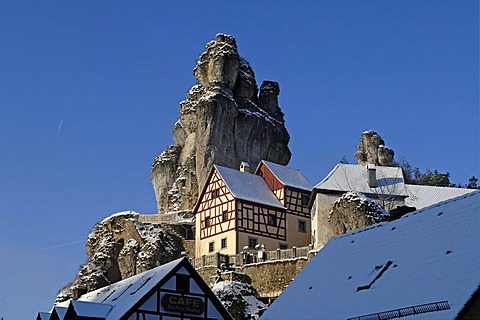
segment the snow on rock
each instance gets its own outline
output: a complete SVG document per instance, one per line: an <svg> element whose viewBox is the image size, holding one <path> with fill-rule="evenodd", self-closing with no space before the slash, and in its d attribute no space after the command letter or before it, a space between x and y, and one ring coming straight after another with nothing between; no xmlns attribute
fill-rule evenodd
<svg viewBox="0 0 480 320"><path fill-rule="evenodd" d="M132 211L126 211L111 215L94 226L87 238L86 249L88 260L80 269L75 280L62 289L56 299L56 303L72 298L72 288L81 285L86 287L89 292L140 273L181 257L181 251L185 250L181 239L176 235L164 229L159 225L139 222L137 218L139 214Z"/></svg>
<svg viewBox="0 0 480 320"><path fill-rule="evenodd" d="M332 209L329 215L328 221L335 236L343 234L354 230L360 228L377 223L388 220L388 214L376 203L362 194L351 191L345 194L334 202Z"/></svg>
<svg viewBox="0 0 480 320"><path fill-rule="evenodd" d="M224 306L235 319L258 319L268 306L257 298L257 291L249 284L236 281L220 281L213 286L212 290Z"/></svg>

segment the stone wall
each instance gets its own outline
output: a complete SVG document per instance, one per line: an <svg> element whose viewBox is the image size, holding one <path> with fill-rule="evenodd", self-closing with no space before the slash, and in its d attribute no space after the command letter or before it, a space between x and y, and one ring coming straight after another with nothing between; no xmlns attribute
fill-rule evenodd
<svg viewBox="0 0 480 320"><path fill-rule="evenodd" d="M250 264L234 268L236 272L244 273L251 278L251 284L257 291L261 298L266 299L271 298L275 299L306 265L313 257L313 252L307 257L272 261ZM196 269L209 286L213 286L217 277L217 266L207 266Z"/></svg>
<svg viewBox="0 0 480 320"><path fill-rule="evenodd" d="M276 298L306 265L310 261L306 258L297 258L297 259L274 261L247 265L241 268L241 271L248 275L252 280L252 285L257 291L262 298Z"/></svg>

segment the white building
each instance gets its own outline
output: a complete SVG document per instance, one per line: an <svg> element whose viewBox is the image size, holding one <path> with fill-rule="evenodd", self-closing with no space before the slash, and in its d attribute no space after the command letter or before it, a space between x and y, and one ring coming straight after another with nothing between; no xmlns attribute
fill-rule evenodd
<svg viewBox="0 0 480 320"><path fill-rule="evenodd" d="M390 167L344 164L338 164L323 180L314 187L310 201L312 229L312 243L316 249L324 245L333 235L328 223L328 219L333 203L345 193L349 191L354 191L362 194L379 204L387 212L401 206L408 206L418 210L439 202L470 193L476 190L458 188L425 186L405 184L401 167Z"/></svg>

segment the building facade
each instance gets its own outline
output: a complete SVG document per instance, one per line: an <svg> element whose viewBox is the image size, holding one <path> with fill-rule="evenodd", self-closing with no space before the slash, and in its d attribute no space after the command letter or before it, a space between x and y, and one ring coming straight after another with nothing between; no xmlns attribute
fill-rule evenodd
<svg viewBox="0 0 480 320"><path fill-rule="evenodd" d="M181 258L145 272L118 282L111 285L82 295L77 299L71 300L60 306L56 306L51 313L38 313L37 320L49 319L72 320L102 319L107 320L168 320L180 320L184 319L195 320L233 319L215 295L185 257Z"/></svg>
<svg viewBox="0 0 480 320"><path fill-rule="evenodd" d="M323 180L314 187L310 201L312 238L311 242L316 250L320 248L333 236L328 220L334 202L347 192L354 191L364 195L378 204L387 212L391 213L393 209L405 206L418 210L440 202L471 193L475 189L413 185L405 184L402 169L398 167L368 166L364 165L338 164Z"/></svg>
<svg viewBox="0 0 480 320"><path fill-rule="evenodd" d="M245 250L252 250L256 247L261 246L270 250L278 248L289 248L293 246L307 246L310 242L310 220L308 208L308 199L311 193L312 186L304 176L298 170L286 167L262 160L254 174L250 173L247 163L242 163L241 171L215 165L211 170L194 209L194 213L196 217L196 257L217 252L228 255L237 254Z"/></svg>

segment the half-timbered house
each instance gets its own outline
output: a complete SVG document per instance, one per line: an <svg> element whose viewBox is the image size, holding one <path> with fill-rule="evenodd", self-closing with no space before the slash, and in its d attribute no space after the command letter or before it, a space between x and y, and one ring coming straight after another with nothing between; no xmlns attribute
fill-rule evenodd
<svg viewBox="0 0 480 320"><path fill-rule="evenodd" d="M241 171L216 165L211 170L194 209L194 213L196 217L196 257L217 252L224 254L237 254L246 246L253 248L257 245L264 244L268 249L285 248L293 246L305 246L309 244L310 238L310 221L308 207L308 200L312 187L308 181L298 170L285 167L270 162L262 161L254 174L248 172L249 168L246 163L242 163Z"/></svg>
<svg viewBox="0 0 480 320"><path fill-rule="evenodd" d="M310 196L312 192L313 186L298 169L294 169L271 162L262 160L257 168L255 174L262 176L271 189L287 211L287 237L293 245L308 245L311 240L311 214L308 206Z"/></svg>

